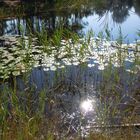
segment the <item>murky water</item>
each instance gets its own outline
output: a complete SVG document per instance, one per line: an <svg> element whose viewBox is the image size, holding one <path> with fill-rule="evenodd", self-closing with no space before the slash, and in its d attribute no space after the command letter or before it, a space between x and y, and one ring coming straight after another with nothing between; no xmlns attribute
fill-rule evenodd
<svg viewBox="0 0 140 140"><path fill-rule="evenodd" d="M72 135L80 132L84 136L88 135L89 131L100 131L108 126L112 127L116 125L120 126L125 123L127 123L126 118L134 113L137 118L133 123L139 123L139 102L138 93L136 92L139 88L139 74L133 76L127 72L123 72L119 74L120 82L116 83L113 74L107 82L103 77L103 71L98 71L97 67L88 68L88 67L84 68L83 66L72 66L66 66L65 69L60 69L56 71L49 70L48 72L44 71L44 67L36 68L33 70L29 78L29 82L28 86L32 88L32 86L35 94L39 93L43 88L46 95L46 99L47 97L45 112L46 116L50 118L57 116L58 122L60 122L56 125L61 132L65 135ZM27 87L22 85L24 85L21 76L17 80L19 90L23 91ZM35 106L37 106L37 102L32 106L32 111L36 110ZM122 71L122 68L118 68L116 72ZM113 70L115 73L116 69ZM22 100L24 101L26 105L26 101Z"/></svg>
<svg viewBox="0 0 140 140"><path fill-rule="evenodd" d="M91 38L89 43L84 38L80 38L79 41L74 44L72 40L61 40L61 47L56 51L57 47L53 46L52 51L50 55L44 52L44 47L37 44L37 39L33 37L33 42L29 45L28 37L24 36L25 42L24 46L21 47L20 36L13 36L16 35L21 35L21 30L17 29L20 24L22 25L22 33L27 34L30 30L33 34L36 30L41 31L42 24L45 24L46 29L52 32L59 26L62 21L63 26L81 34L84 35L91 29L97 33L104 30L108 27L111 31L110 40L116 39L119 35L119 28L123 36L128 35L124 40L132 43L136 39L140 39L136 33L140 27L139 23L140 23L139 11L140 5L138 1L115 1L115 3L111 1L102 0L101 3L92 2L81 4L73 8L73 4L68 7L70 11L66 9L63 4L57 5L48 2L45 4L39 3L32 3L28 5L26 3L7 6L6 4L1 5L0 14L1 22L0 20L1 35L14 35L10 37L1 36L0 41L0 78L1 80L5 79L5 82L8 86L13 87L15 77L17 84L17 90L21 96L19 94L19 99L24 107L27 104L26 95L22 95L22 90L26 93L32 91L31 99L33 103L30 108L31 113L32 112L40 111L39 102L41 92L45 93L45 104L44 113L48 119L57 118L57 130L58 130L65 135L71 135L79 132L83 135L87 135L91 129L98 131L100 127L120 125L121 126L124 122L127 123L127 118L132 115L136 117L132 123L139 123L140 111L140 99L139 95L140 83L140 68L139 64L140 56L140 42L128 45L124 44L120 46L115 42L112 42L104 39L96 38ZM2 91L4 85L2 83L0 90ZM70 57L65 57L70 55Z"/></svg>
<svg viewBox="0 0 140 140"><path fill-rule="evenodd" d="M111 42L97 38L91 38L87 46L86 43L82 54L81 50L82 44L86 40L81 38L76 44L73 44L71 40L61 40L61 46L57 52L54 48L50 56L43 52L43 46L38 46L35 38L31 46L33 47L22 48L16 40L20 37L18 35L17 38L13 37L5 37L5 40L9 40L9 44L2 42L6 46L1 49L1 78L7 78L4 76L10 77L9 82L12 87L14 78L16 75L17 89L19 93L23 91L27 92L33 91L31 97L34 102L29 110L33 113L39 109L39 95L42 90L44 91L46 100L44 112L48 118L54 118L56 115L59 123L55 126L65 134L77 133L81 131L83 136L89 134L89 129L93 127L95 130L101 126L106 127L104 126L122 125L128 115L133 114L139 118L139 85L139 74L140 70L139 63L140 54L139 52L140 46L136 44L130 45L128 46L124 44L119 49L115 42ZM26 105L26 95L22 95L20 100L23 104L23 106ZM71 57L64 57L67 53L68 48L71 48ZM29 69L27 70L23 60L25 60L29 58L27 62ZM25 37L25 41L28 47L28 37ZM136 119L134 123L140 123ZM14 47L9 46L11 43Z"/></svg>

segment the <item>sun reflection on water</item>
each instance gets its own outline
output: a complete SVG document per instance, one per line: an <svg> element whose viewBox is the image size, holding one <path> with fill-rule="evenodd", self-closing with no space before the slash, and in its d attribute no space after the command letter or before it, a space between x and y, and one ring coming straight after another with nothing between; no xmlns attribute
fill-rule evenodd
<svg viewBox="0 0 140 140"><path fill-rule="evenodd" d="M85 100L82 102L81 102L80 106L81 110L85 113L89 112L94 111L94 106L95 100L94 99L90 100L91 99L87 99Z"/></svg>

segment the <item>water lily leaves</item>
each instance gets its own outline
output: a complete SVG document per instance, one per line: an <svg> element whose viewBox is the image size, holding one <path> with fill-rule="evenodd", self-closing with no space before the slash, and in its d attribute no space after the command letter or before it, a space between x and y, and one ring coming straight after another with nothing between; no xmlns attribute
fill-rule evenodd
<svg viewBox="0 0 140 140"><path fill-rule="evenodd" d="M15 76L16 76L20 75L20 71L14 71L11 73Z"/></svg>
<svg viewBox="0 0 140 140"><path fill-rule="evenodd" d="M43 66L46 71L50 70L54 71L58 69L63 63L62 67L74 65L76 66L86 62L88 67L90 68L97 67L97 69L102 71L103 70L111 63L112 63L114 67L119 67L123 65L125 61L130 60L128 61L132 63L136 60L134 59L139 56L137 52L140 48L139 41L135 44L130 44L129 46L126 44L118 45L115 41L113 42L97 38L96 39L92 38L87 42L84 38L79 38L79 43L78 41L74 42L71 39L67 40L62 40L59 42L59 46L53 45L55 46L51 46L51 43L43 46L37 44L38 40L37 38L30 38L26 36L21 36L23 37L17 36L6 37L2 36L4 37L0 37L0 41L1 40L4 42L3 47L0 47L0 63L2 63L0 66L2 70L5 69L5 71L0 71L4 74L5 72L8 73L11 71L15 76L25 71L31 67L34 67Z"/></svg>

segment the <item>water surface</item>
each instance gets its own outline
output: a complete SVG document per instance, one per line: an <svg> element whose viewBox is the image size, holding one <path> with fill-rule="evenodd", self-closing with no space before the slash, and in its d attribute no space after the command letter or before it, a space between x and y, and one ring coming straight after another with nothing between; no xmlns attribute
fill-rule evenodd
<svg viewBox="0 0 140 140"><path fill-rule="evenodd" d="M62 1L60 2L47 1L43 2L34 2L34 1L18 3L14 4L4 3L1 2L0 7L0 35L10 34L14 35L15 34L21 34L21 30L18 28L21 23L25 33L27 33L29 29L33 32L36 30L40 31L42 24L45 24L47 30L51 33L57 28L61 25L65 28L68 28L80 34L85 35L88 31L92 29L96 35L100 32L104 32L106 28L110 31L110 36L111 40L117 39L120 34L120 28L122 33L122 34L126 43L133 43L136 39L140 39L137 34L137 33L140 28L140 4L138 0L125 0L123 1L119 0L115 1L109 0L104 0L96 1L98 0L91 1L93 0L84 1L80 0L78 4L74 0L73 2L69 1L66 3Z"/></svg>
<svg viewBox="0 0 140 140"><path fill-rule="evenodd" d="M21 47L21 45L17 40L21 36L9 37L4 43L3 37L1 37L0 48L0 74L2 81L5 77L4 85L1 84L0 89L3 94L8 92L3 90L4 86L9 86L4 89L12 88L16 79L16 89L18 94L19 104L26 111L29 95L33 103L29 106L30 112L39 112L40 108L39 104L40 100L40 94L44 93L45 101L44 108L41 108L47 117L48 119L53 117L58 119L57 124L59 130L65 134L66 131L69 134L81 132L82 135L87 135L90 128L105 125L120 125L127 121L127 117L133 113L135 117L139 118L139 105L140 101L139 96L139 81L140 73L139 60L140 56L139 49L139 45L134 44L130 46L124 45L120 48L112 46L111 42L97 38L91 38L91 42L81 51L82 46L79 42L85 42L84 38L80 38L77 44L72 44L72 40L62 40L59 50L56 52L57 46L51 46L55 47L50 56L45 52L43 46L39 46L34 38L30 48L28 42L29 42L28 37L25 36L26 45ZM61 2L48 1L44 2L32 2L34 1L18 3L1 3L0 8L0 35L18 35L38 32L42 31L42 26L46 25L44 29L49 31L50 35L61 25L64 28L69 29L80 34L81 36L85 36L90 29L94 30L96 37L98 33L101 38L105 36L100 32L110 32L109 36L110 36L109 40L115 40L121 35L125 37L124 39L126 43L133 43L136 39L140 39L136 33L140 28L140 4L138 0L128 0L124 1L118 0L114 1L110 0L90 0L87 2L81 0L77 5L74 1L68 1L68 4ZM67 49L71 51L72 57L65 58L64 56L68 53ZM134 119L134 123L139 123L139 120ZM28 64L29 68L25 69ZM18 27L22 25L20 29Z"/></svg>

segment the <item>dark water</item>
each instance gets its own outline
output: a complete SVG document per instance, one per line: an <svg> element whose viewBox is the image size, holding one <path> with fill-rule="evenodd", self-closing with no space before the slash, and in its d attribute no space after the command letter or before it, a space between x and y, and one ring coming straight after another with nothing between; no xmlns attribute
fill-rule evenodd
<svg viewBox="0 0 140 140"><path fill-rule="evenodd" d="M32 90L31 97L35 101L30 110L34 112L39 111L39 94L43 89L46 99L44 112L50 117L59 115L58 126L65 131L70 127L70 133L76 133L80 130L87 134L89 129L93 126L101 125L104 123L111 125L120 124L125 120L125 118L133 113L139 117L140 108L139 107L139 80L140 82L139 63L135 64L138 70L135 75L130 71L137 56L139 57L139 52L127 51L131 54L126 58L124 68L115 66L115 62L111 69L107 71L110 68L109 65L105 66L105 62L111 62L108 58L111 53L118 54L118 49L114 53L115 48L108 47L108 50L102 48L93 50L94 53L93 58L88 61L89 65L85 67L84 65L80 66L77 64L68 64L68 60L64 65L65 67L54 70L49 67L55 66L55 63L48 67L48 63L47 58L42 65L32 69L30 74L26 78L26 73L22 75L15 77L17 81L17 91L22 94L22 91L29 93L28 89ZM96 36L100 31L104 31L107 27L111 32L111 40L116 39L119 35L120 28L124 37L126 35L125 42L132 42L139 38L136 33L140 28L140 2L137 0L114 0L116 1L108 0L89 0L87 3L83 0L80 4L75 5L76 0L67 4L62 1L60 2L55 2L50 0L42 2L36 2L8 3L0 2L0 35L6 35L27 34L29 31L33 33L42 30L42 25L45 25L46 30L48 30L52 34L60 25L84 36L91 28L95 32ZM27 103L26 98L26 94L19 96L20 103L25 107ZM7 56L3 57L4 65L2 71L10 68L11 68L10 63L6 64ZM8 79L9 81L8 86L14 86L12 76ZM49 107L53 99L54 103L50 109ZM18 27L22 24L22 32ZM2 52L7 55L7 49ZM22 53L15 59L15 60L20 58ZM123 70L129 66L128 71ZM103 57L107 61L103 62L102 62ZM102 67L99 68L99 63L100 62ZM11 67L16 67L14 63ZM95 66L91 67L91 64L95 64ZM43 67L49 68L47 70ZM3 85L0 90L2 91ZM131 57L133 60L131 63ZM80 105L84 103L84 106Z"/></svg>
<svg viewBox="0 0 140 140"><path fill-rule="evenodd" d="M136 91L139 87L139 76L137 75L134 76L133 79L129 73L119 73L120 83L114 83L112 79L116 77L113 76L109 78L111 79L107 81L103 77L103 71L98 71L97 67L91 68L80 66L67 66L64 71L63 69L59 69L56 71L52 71L50 70L46 72L43 67L33 69L29 78L28 87L33 87L33 99L36 103L31 106L31 111L37 111L38 101L36 97L40 90L43 88L47 98L45 110L46 115L49 117L57 116L58 120L58 125L62 132L66 133L65 130L70 129L69 134L73 135L73 134L78 132L80 129L82 136L87 136L89 133L89 128L92 132L92 126L94 131L101 131L101 129L97 130L99 126L103 125L107 127L109 125L121 125L127 116L131 116L133 111L139 118L139 107L136 112L133 106L135 106L135 99L138 100L139 105L139 98L135 97ZM27 88L23 83L22 77L17 77L18 89L22 91ZM54 103L51 108L49 108L51 99ZM26 104L26 100L22 99L21 100L22 103ZM131 123L139 123L138 119ZM114 70L112 73L116 72ZM139 94L139 91L136 93ZM110 130L113 131L114 129ZM117 70L120 71L120 69Z"/></svg>
<svg viewBox="0 0 140 140"><path fill-rule="evenodd" d="M40 31L42 24L45 24L47 30L51 33L57 28L61 25L65 28L68 28L80 34L85 35L88 31L92 29L96 35L100 32L105 30L107 27L110 32L111 36L110 34L112 40L118 38L120 30L121 29L122 34L126 43L135 41L136 39L140 39L137 34L137 33L140 28L140 4L139 0L114 0L116 1L108 0L90 0L86 1L82 0L77 3L76 1L58 1L58 2L46 0L47 1L43 1L37 2L31 1L19 3L8 3L0 2L0 35L10 34L14 35L15 34L22 34L18 27L21 23L23 30L23 32L27 33L30 27L30 31L35 32L35 30Z"/></svg>

